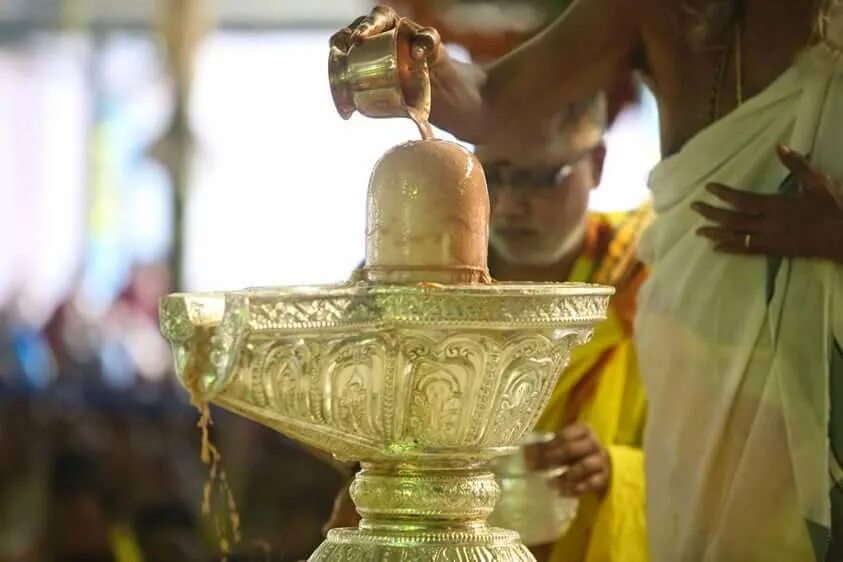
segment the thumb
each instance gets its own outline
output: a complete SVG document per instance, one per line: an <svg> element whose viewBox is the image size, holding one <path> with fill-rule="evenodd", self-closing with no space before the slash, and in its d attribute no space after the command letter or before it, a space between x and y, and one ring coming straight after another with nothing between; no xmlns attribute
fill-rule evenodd
<svg viewBox="0 0 843 562"><path fill-rule="evenodd" d="M437 30L431 27L418 28L412 42L412 54L417 60L427 59L428 64L432 65L436 63L440 55L441 43L441 39Z"/></svg>
<svg viewBox="0 0 843 562"><path fill-rule="evenodd" d="M785 146L779 146L778 151L779 158L786 167L791 170L800 183L805 193L830 197L839 208L843 209L843 187L828 175L812 165L806 157Z"/></svg>

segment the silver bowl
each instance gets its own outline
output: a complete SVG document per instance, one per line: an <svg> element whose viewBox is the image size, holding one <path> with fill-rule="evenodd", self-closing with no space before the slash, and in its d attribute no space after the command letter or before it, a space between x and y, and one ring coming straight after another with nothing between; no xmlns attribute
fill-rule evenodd
<svg viewBox="0 0 843 562"><path fill-rule="evenodd" d="M528 468L524 447L552 440L555 434L548 432L531 432L526 435L516 452L496 459L491 464L501 491L501 496L489 520L489 524L517 531L526 545L541 545L555 542L567 532L576 517L579 505L579 499L562 495L556 482L564 473L566 469L562 467L540 470Z"/></svg>
<svg viewBox="0 0 843 562"><path fill-rule="evenodd" d="M177 294L166 297L161 304L162 331L173 346L176 368L183 384L199 398L219 405L345 460L360 460L363 467L351 487L351 495L362 517L359 529L334 529L310 560L358 560L362 561L439 560L524 562L532 559L515 532L486 526L500 491L488 464L490 458L513 451L536 422L567 363L573 347L589 339L593 325L605 319L611 288L575 284L399 285L359 282L333 286L246 290L227 293Z"/></svg>

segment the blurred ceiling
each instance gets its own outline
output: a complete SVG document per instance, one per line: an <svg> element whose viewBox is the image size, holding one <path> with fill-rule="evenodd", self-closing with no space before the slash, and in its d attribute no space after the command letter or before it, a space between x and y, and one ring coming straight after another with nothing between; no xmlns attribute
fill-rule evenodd
<svg viewBox="0 0 843 562"><path fill-rule="evenodd" d="M404 14L425 17L435 13L437 23L469 33L506 33L531 34L560 12L570 0L379 0L383 3L391 4ZM0 24L7 29L14 27L145 27L151 25L162 5L183 0L0 0ZM372 0L205 0L219 25L226 27L263 28L314 26L321 27L335 27L346 24L359 15L367 13L376 2Z"/></svg>
<svg viewBox="0 0 843 562"><path fill-rule="evenodd" d="M0 0L0 23L6 30L17 28L62 27L145 27L152 25L162 4L180 0ZM346 24L356 17L369 11L374 3L370 0L207 0L210 9L219 25L227 27L259 28L264 27L335 27Z"/></svg>
<svg viewBox="0 0 843 562"><path fill-rule="evenodd" d="M496 59L531 37L563 12L571 0L379 0L392 6L402 15L409 17L422 24L436 28L446 42L460 44L468 50L476 61L481 61Z"/></svg>

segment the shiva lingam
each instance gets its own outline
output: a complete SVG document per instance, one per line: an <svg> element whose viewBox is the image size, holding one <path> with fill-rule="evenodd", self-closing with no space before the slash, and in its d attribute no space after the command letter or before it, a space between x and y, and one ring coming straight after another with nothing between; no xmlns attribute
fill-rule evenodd
<svg viewBox="0 0 843 562"><path fill-rule="evenodd" d="M161 328L172 347L180 381L202 399L275 429L307 445L330 452L339 460L361 462L350 493L362 518L358 528L332 529L309 561L404 561L517 562L534 560L515 531L490 527L486 522L501 492L488 463L494 457L512 452L535 423L568 360L571 349L589 339L592 326L605 318L611 288L574 284L495 283L490 280L487 265L489 200L482 168L471 152L456 143L421 139L389 150L376 165L369 184L365 264L347 282L336 285L249 289L224 293L171 294L161 304Z"/></svg>

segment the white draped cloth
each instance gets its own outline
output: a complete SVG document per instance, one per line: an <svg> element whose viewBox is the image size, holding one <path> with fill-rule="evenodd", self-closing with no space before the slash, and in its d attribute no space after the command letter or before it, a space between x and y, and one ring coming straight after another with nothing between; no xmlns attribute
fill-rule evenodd
<svg viewBox="0 0 843 562"><path fill-rule="evenodd" d="M651 276L641 291L636 333L641 369L648 392L649 417L644 449L648 476L648 521L653 562L824 562L831 535L831 491L843 480L834 447L843 453L843 443L831 443L833 369L843 336L843 267L827 261L737 256L713 253L713 243L694 234L706 221L689 208L697 200L724 206L704 189L710 181L758 193L776 193L786 182L788 172L778 160L774 148L781 143L809 156L811 161L838 181L843 180L843 6L829 12L823 41L800 55L797 61L767 89L697 135L679 153L663 161L651 174L650 184L657 217L639 245L642 259L651 266Z"/></svg>

